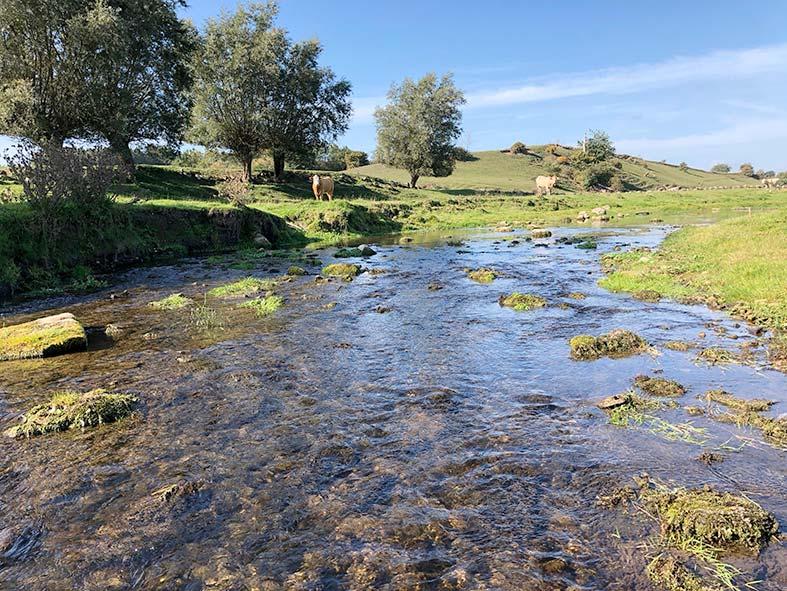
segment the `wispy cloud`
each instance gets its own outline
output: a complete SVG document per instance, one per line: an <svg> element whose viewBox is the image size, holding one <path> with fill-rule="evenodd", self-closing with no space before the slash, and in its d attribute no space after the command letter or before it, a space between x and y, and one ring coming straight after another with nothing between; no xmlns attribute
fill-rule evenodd
<svg viewBox="0 0 787 591"><path fill-rule="evenodd" d="M715 51L704 55L691 57L677 57L661 62L624 67L560 75L519 86L497 89L468 95L468 108L482 108L600 94L625 94L690 83L746 78L773 73L783 73L787 67L787 43L757 48L732 51Z"/></svg>
<svg viewBox="0 0 787 591"><path fill-rule="evenodd" d="M787 120L757 119L743 122L711 132L656 139L648 138L616 139L615 144L619 151L627 153L663 153L670 151L691 148L700 148L743 145L766 141L787 139Z"/></svg>

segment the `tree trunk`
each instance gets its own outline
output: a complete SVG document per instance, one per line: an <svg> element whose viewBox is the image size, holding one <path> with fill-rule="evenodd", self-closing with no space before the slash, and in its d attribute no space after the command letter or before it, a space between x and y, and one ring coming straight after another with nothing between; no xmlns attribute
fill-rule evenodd
<svg viewBox="0 0 787 591"><path fill-rule="evenodd" d="M135 165L131 149L128 140L118 138L110 140L110 146L113 152L119 157L131 176L133 176L135 171Z"/></svg>
<svg viewBox="0 0 787 591"><path fill-rule="evenodd" d="M284 152L274 151L273 153L274 177L276 181L283 181L283 176L285 164L285 156Z"/></svg>
<svg viewBox="0 0 787 591"><path fill-rule="evenodd" d="M420 175L416 174L411 174L410 188L411 188L415 189L417 185L417 181L418 181Z"/></svg>
<svg viewBox="0 0 787 591"><path fill-rule="evenodd" d="M252 177L252 173L253 157L250 155L245 155L241 157L242 163L242 167L241 180L247 183L251 182Z"/></svg>

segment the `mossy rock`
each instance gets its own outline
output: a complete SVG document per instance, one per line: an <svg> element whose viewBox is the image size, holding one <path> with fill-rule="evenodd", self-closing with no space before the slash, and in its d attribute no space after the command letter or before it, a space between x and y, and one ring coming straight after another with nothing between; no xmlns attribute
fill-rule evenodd
<svg viewBox="0 0 787 591"><path fill-rule="evenodd" d="M464 269L470 279L479 283L487 284L493 282L497 278L497 274L494 270L487 268L480 268L475 270L471 269Z"/></svg>
<svg viewBox="0 0 787 591"><path fill-rule="evenodd" d="M686 388L676 381L663 378L656 378L645 375L637 375L634 380L634 384L639 388L648 394L655 396L676 397L683 396L686 392Z"/></svg>
<svg viewBox="0 0 787 591"><path fill-rule="evenodd" d="M545 307L547 305L547 301L543 298L536 295L514 292L506 296L500 296L499 301L500 306L511 308L516 311L525 311L533 309Z"/></svg>
<svg viewBox="0 0 787 591"><path fill-rule="evenodd" d="M286 275L291 276L303 276L307 274L306 270L301 267L296 265L293 265L288 268Z"/></svg>
<svg viewBox="0 0 787 591"><path fill-rule="evenodd" d="M661 299L661 294L654 290L641 290L635 291L632 295L633 298L642 301L650 303L658 303Z"/></svg>
<svg viewBox="0 0 787 591"><path fill-rule="evenodd" d="M323 275L331 277L339 277L350 281L361 273L361 267L358 265L347 263L334 263L324 267L322 271Z"/></svg>
<svg viewBox="0 0 787 591"><path fill-rule="evenodd" d="M566 297L577 300L583 300L587 298L586 294L579 292L572 292L566 295Z"/></svg>
<svg viewBox="0 0 787 591"><path fill-rule="evenodd" d="M181 309L192 305L194 301L180 293L176 293L159 300L148 303L148 307L158 310L172 310Z"/></svg>
<svg viewBox="0 0 787 591"><path fill-rule="evenodd" d="M670 341L665 343L664 347L670 350L684 352L694 347L694 344L686 341Z"/></svg>
<svg viewBox="0 0 787 591"><path fill-rule="evenodd" d="M545 229L532 229L531 232L531 237L537 239L543 238L547 238L552 236L552 231Z"/></svg>
<svg viewBox="0 0 787 591"><path fill-rule="evenodd" d="M648 565L646 570L648 577L655 586L666 591L721 591L721 586L706 583L702 578L691 570L678 558L669 553L662 553L652 560Z"/></svg>
<svg viewBox="0 0 787 591"><path fill-rule="evenodd" d="M85 330L72 314L67 313L46 317L22 324L0 328L0 361L7 360L48 357L75 351L84 351L87 347L87 336Z"/></svg>
<svg viewBox="0 0 787 591"><path fill-rule="evenodd" d="M13 437L27 437L76 428L82 429L116 421L129 415L137 401L136 397L129 394L111 393L101 388L84 393L65 391L56 393L48 403L35 406L22 416L20 424L7 430L6 435Z"/></svg>
<svg viewBox="0 0 787 591"><path fill-rule="evenodd" d="M619 358L642 353L648 349L648 343L633 332L621 329L617 329L609 333L595 337L591 335L578 335L569 340L572 358L579 360L592 360L604 357Z"/></svg>
<svg viewBox="0 0 787 591"><path fill-rule="evenodd" d="M736 354L728 350L718 347L710 347L699 352L696 357L697 361L705 362L711 365L721 365L738 362L740 359Z"/></svg>
<svg viewBox="0 0 787 591"><path fill-rule="evenodd" d="M354 258L363 256L362 251L358 248L352 247L354 248L342 248L336 251L333 256L336 258Z"/></svg>
<svg viewBox="0 0 787 591"><path fill-rule="evenodd" d="M706 487L702 489L679 489L675 490L653 489L644 488L641 498L645 505L657 513L662 533L670 544L678 546L682 543L696 540L724 551L744 550L756 553L778 535L779 526L773 514L765 510L756 503L742 496L719 492Z"/></svg>
<svg viewBox="0 0 787 591"><path fill-rule="evenodd" d="M752 399L748 400L737 397L730 393L720 389L707 391L705 395L706 400L718 403L733 409L744 412L760 412L767 411L775 402L770 400L760 399Z"/></svg>
<svg viewBox="0 0 787 591"><path fill-rule="evenodd" d="M585 250L593 250L597 249L598 244L594 241L586 240L575 245L575 248Z"/></svg>

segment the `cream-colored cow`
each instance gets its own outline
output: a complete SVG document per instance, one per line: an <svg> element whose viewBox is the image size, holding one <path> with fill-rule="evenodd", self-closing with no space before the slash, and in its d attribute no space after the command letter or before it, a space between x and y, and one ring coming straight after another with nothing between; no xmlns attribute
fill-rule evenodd
<svg viewBox="0 0 787 591"><path fill-rule="evenodd" d="M555 185L557 180L557 176L551 175L553 176L536 176L536 194L541 195L543 191L546 191L547 195L551 195L551 190Z"/></svg>
<svg viewBox="0 0 787 591"><path fill-rule="evenodd" d="M334 180L330 177L321 177L315 174L312 178L312 188L316 199L321 200L323 195L327 195L329 201L332 200L334 192Z"/></svg>
<svg viewBox="0 0 787 591"><path fill-rule="evenodd" d="M780 177L771 177L769 178L765 178L761 179L761 184L765 187L776 187L780 185L781 181Z"/></svg>

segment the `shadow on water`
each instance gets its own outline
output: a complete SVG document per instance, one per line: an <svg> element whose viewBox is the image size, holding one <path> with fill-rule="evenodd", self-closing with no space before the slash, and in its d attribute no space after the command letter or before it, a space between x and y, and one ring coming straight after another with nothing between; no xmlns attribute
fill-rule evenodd
<svg viewBox="0 0 787 591"><path fill-rule="evenodd" d="M747 494L787 523L784 454L758 440L756 434L698 417L693 424L708 430L708 450L729 442L742 447L713 469L697 461L701 446L663 439L646 430L614 428L593 402L627 388L636 374L662 374L689 387L681 404L697 404L695 397L714 387L787 403L787 376L760 366L697 366L692 353L664 349L666 341L689 340L736 349L753 339L744 326L707 309L666 302L649 304L599 290L598 255L623 245L654 246L664 237L664 228L604 231L595 253L556 243L556 238L584 230L558 230L539 247L517 235L456 231L421 237L406 246L377 244L378 255L362 262L369 270L353 282L316 283L312 274L276 286L286 307L262 320L237 307L238 300L210 300L222 327L199 333L184 311L154 312L146 304L177 291L200 302L208 288L250 274L263 277L288 266L261 260L257 269L239 271L203 260L132 271L118 277L120 296L110 300L105 293L70 301L69 308L92 331L88 352L44 360L8 362L0 367L0 420L5 429L19 413L59 389L109 388L134 393L142 400L133 418L94 429L0 443L4 463L0 470L0 587L22 589L305 589L650 589L643 574L648 555L640 546L656 529L647 519L598 507L594 501L645 471L676 486L710 485ZM661 354L591 362L569 361L567 340L578 333L602 333L621 326L635 331L654 344ZM767 591L787 586L785 545L776 543L748 565ZM550 302L545 309L519 313L498 306L498 296L515 291L539 294ZM488 286L468 280L465 267L492 267L500 276ZM42 304L25 304L6 320L25 320L45 312ZM99 328L111 323L120 330L114 339L101 337ZM335 262L328 250L317 252L324 263ZM462 247L446 245L446 234L463 242ZM663 416L686 421L680 408ZM585 300L567 298L569 292L583 292Z"/></svg>

